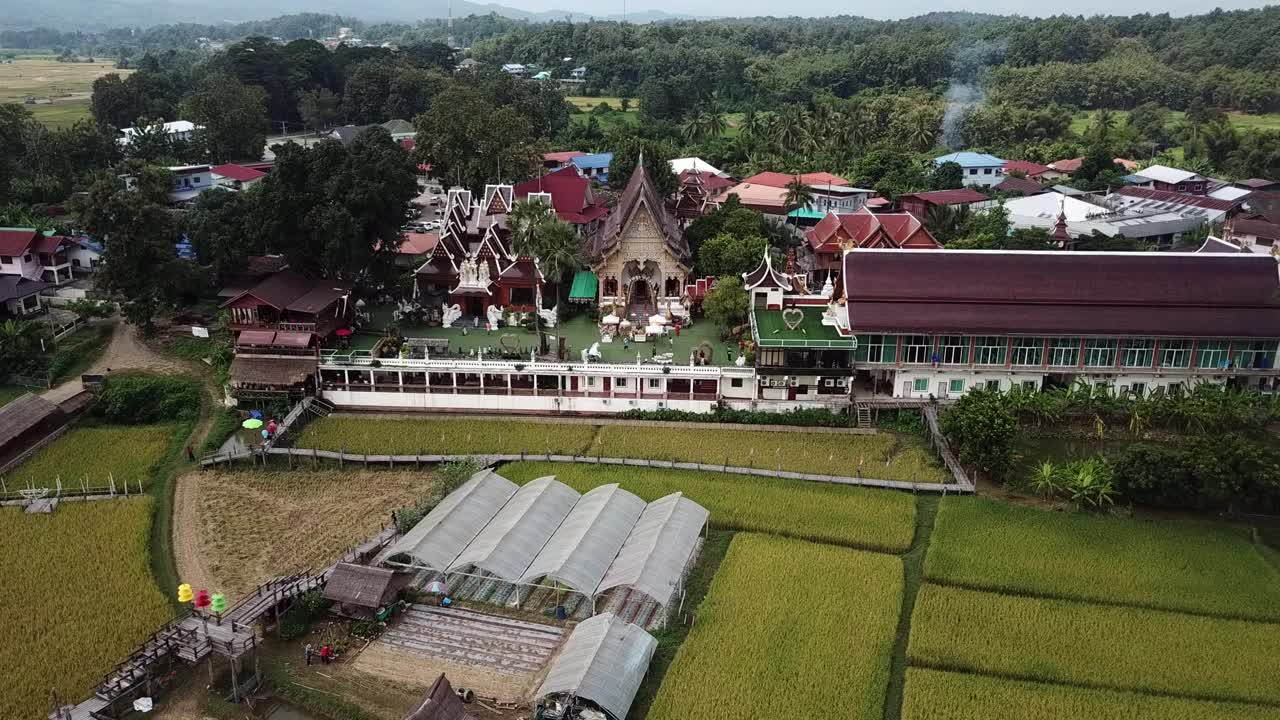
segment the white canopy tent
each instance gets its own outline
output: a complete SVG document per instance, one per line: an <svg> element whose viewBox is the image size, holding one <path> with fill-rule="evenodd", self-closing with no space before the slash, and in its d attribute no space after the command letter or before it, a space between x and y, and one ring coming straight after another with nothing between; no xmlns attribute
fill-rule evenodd
<svg viewBox="0 0 1280 720"><path fill-rule="evenodd" d="M472 476L467 482L444 498L432 511L383 554L388 557L405 553L412 557L415 565L444 572L516 492L518 486L486 468Z"/></svg>
<svg viewBox="0 0 1280 720"><path fill-rule="evenodd" d="M609 612L582 621L572 632L549 669L546 677L538 692L538 697L563 696L589 701L615 720L625 719L643 679L658 642L640 627L622 620Z"/></svg>

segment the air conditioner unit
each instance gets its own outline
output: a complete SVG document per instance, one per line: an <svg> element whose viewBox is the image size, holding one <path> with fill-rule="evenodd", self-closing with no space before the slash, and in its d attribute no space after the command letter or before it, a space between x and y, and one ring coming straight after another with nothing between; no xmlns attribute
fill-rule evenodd
<svg viewBox="0 0 1280 720"><path fill-rule="evenodd" d="M759 377L759 385L763 387L768 387L770 383L769 378L765 377Z"/></svg>
<svg viewBox="0 0 1280 720"><path fill-rule="evenodd" d="M833 387L835 382L833 379L827 378L822 381L824 387Z"/></svg>
<svg viewBox="0 0 1280 720"><path fill-rule="evenodd" d="M796 387L800 384L799 383L798 379L791 379L788 383L790 387Z"/></svg>
<svg viewBox="0 0 1280 720"><path fill-rule="evenodd" d="M663 401L659 401L657 405L659 409L660 408L665 408L667 404Z"/></svg>
<svg viewBox="0 0 1280 720"><path fill-rule="evenodd" d="M837 387L848 387L848 378L842 378L844 377L836 379L835 383Z"/></svg>

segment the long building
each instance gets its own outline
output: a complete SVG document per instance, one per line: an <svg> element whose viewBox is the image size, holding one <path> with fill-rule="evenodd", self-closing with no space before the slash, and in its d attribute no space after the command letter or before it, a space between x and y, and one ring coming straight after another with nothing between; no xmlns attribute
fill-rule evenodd
<svg viewBox="0 0 1280 720"><path fill-rule="evenodd" d="M809 290L803 279L774 267L768 259L744 279L753 299L750 323L755 361L714 365L490 361L467 359L358 358L346 353L321 353L318 384L325 397L339 406L433 410L456 409L519 412L606 413L667 408L706 412L718 403L732 407L778 410L894 399L954 399L975 388L1040 388L1082 381L1140 395L1206 382L1270 392L1280 390L1280 273L1275 259L1265 255L1198 253L1120 253L852 249L843 255L843 289Z"/></svg>

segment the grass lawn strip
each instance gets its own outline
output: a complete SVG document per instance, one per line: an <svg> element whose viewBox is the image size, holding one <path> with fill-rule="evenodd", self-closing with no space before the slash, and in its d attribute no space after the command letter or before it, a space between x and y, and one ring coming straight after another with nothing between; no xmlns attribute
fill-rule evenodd
<svg viewBox="0 0 1280 720"><path fill-rule="evenodd" d="M1280 720L1280 709L1243 704L1191 700L1138 693L1091 689L1021 681L967 674L913 668L908 670L903 720L973 720L977 718L998 718L1002 720L1041 720L1074 718L1092 720Z"/></svg>
<svg viewBox="0 0 1280 720"><path fill-rule="evenodd" d="M904 552L911 545L915 521L914 496L898 492L717 473L593 465L528 462L507 464L498 472L519 485L548 474L581 492L612 482L648 501L679 491L710 510L710 527L773 534L805 540L894 553Z"/></svg>
<svg viewBox="0 0 1280 720"><path fill-rule="evenodd" d="M901 599L902 567L899 558L779 538L739 533L733 540L686 642L681 646L648 714L648 720L696 718L742 720L758 718L880 720L889 676L889 662Z"/></svg>
<svg viewBox="0 0 1280 720"><path fill-rule="evenodd" d="M1131 605L1242 619L1280 621L1280 570L1266 560L1244 532L1223 527L1146 521L1080 514L1065 514L971 498L946 498L942 503L925 569L926 578L937 583L1020 594Z"/></svg>
<svg viewBox="0 0 1280 720"><path fill-rule="evenodd" d="M52 515L26 514L19 508L0 508L0 536L5 540L5 551L0 554L0 626L6 630L0 649L0 718L42 718L49 710L49 690L55 687L64 699L74 702L86 697L105 672L119 662L172 614L169 605L153 580L148 563L148 537L151 520L151 499L141 497L108 501L62 503Z"/></svg>
<svg viewBox="0 0 1280 720"><path fill-rule="evenodd" d="M1276 682L1275 660L1280 656L1280 625L1179 614L1147 609L1097 605L1072 601L1017 597L927 584L920 592L913 620L908 656L914 666L1120 690L1142 691L1196 699L1255 702L1280 706L1280 683Z"/></svg>
<svg viewBox="0 0 1280 720"><path fill-rule="evenodd" d="M116 426L110 425L77 427L70 430L27 460L7 473L5 479L13 487L31 482L37 487L53 487L59 476L64 489L78 489L83 479L89 488L105 488L113 477L119 492L123 492L123 484L126 480L132 493L140 483L146 486L156 465L161 461L179 428L172 424L135 426Z"/></svg>
<svg viewBox="0 0 1280 720"><path fill-rule="evenodd" d="M488 454L525 452L559 454L581 454L591 443L595 428L588 425L448 419L386 419L354 417L321 418L307 425L297 440L298 447L366 454Z"/></svg>

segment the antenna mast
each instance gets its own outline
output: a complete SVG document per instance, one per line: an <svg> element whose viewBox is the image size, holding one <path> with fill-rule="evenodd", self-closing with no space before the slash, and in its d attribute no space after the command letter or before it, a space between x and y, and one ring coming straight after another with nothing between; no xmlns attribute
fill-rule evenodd
<svg viewBox="0 0 1280 720"><path fill-rule="evenodd" d="M456 45L454 34L454 30L452 12L452 0L449 0L448 4L447 27L447 44L452 51Z"/></svg>

